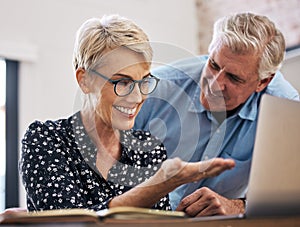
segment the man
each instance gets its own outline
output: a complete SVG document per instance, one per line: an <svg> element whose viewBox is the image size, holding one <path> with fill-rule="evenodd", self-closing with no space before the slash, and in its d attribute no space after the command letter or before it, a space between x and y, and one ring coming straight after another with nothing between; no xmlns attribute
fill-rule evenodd
<svg viewBox="0 0 300 227"><path fill-rule="evenodd" d="M167 148L169 157L179 156L184 160L192 162L217 157L231 158L235 160L236 167L216 177L207 179L180 187L170 194L173 209L182 210L191 216L203 216L221 214L227 215L240 213L244 212L244 200L249 176L257 122L260 100L265 93L290 99L299 100L299 96L297 92L283 77L278 71L284 58L285 48L285 43L283 35L267 17L246 13L241 13L222 18L215 23L213 37L209 47L209 55L182 60L170 65L157 68L152 73L162 79L155 93L148 98L136 120L135 128L147 130L161 139Z"/></svg>

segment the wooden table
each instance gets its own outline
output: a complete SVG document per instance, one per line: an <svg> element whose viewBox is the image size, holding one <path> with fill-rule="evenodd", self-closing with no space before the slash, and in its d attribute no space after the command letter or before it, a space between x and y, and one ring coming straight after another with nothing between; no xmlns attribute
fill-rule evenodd
<svg viewBox="0 0 300 227"><path fill-rule="evenodd" d="M96 227L100 226L115 227L122 227L126 226L135 227L141 226L146 227L199 227L203 226L208 227L233 227L237 226L246 227L250 226L261 227L279 227L300 226L300 216L290 216L288 217L267 217L247 219L248 218L238 219L228 219L216 220L200 219L196 218L192 219L184 219L162 220L123 220L107 219L103 221L91 222L72 222L60 223L55 221L47 223L34 223L30 224L26 223L26 227L37 227L41 226L46 227L53 227L57 226L66 227ZM20 224L14 224L4 225L2 223L1 227L23 226Z"/></svg>

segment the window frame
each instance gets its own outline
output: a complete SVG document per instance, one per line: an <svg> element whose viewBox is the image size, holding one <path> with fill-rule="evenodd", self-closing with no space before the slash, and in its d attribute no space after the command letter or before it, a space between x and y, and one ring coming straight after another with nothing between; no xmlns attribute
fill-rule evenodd
<svg viewBox="0 0 300 227"><path fill-rule="evenodd" d="M18 207L19 205L19 175L18 170L19 148L19 138L18 134L19 128L18 114L19 110L19 98L18 100L19 92L19 81L18 77L19 67L19 62L14 60L4 59L6 63L6 97L5 112L6 125L5 129L6 139L6 162L5 185L5 208Z"/></svg>

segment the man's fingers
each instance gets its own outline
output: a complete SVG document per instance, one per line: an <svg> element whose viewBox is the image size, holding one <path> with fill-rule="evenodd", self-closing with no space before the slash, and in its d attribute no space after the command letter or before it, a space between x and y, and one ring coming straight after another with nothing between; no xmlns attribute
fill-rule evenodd
<svg viewBox="0 0 300 227"><path fill-rule="evenodd" d="M203 212L204 212L208 209L209 205L208 201L203 199L201 199L192 204L184 210L185 212L188 216L193 217L197 216Z"/></svg>
<svg viewBox="0 0 300 227"><path fill-rule="evenodd" d="M201 190L197 189L199 190L197 190L191 194L187 196L183 199L181 201L176 209L178 211L185 211L185 209L200 199L202 195L201 192Z"/></svg>
<svg viewBox="0 0 300 227"><path fill-rule="evenodd" d="M186 199L186 201L183 200L183 202L187 205L183 210L187 215L191 217L200 216L209 215L209 214L213 215L213 214L211 206L212 201L210 196L211 190L205 187L199 189L184 199Z"/></svg>
<svg viewBox="0 0 300 227"><path fill-rule="evenodd" d="M222 207L222 202L219 198L217 194L206 187L202 187L202 188L197 190L195 194L196 195L190 194L194 196L185 197L188 201L189 202L185 201L185 203L189 205L184 209L183 210L189 217L202 216L221 215L225 214L225 211L223 205Z"/></svg>
<svg viewBox="0 0 300 227"><path fill-rule="evenodd" d="M207 216L220 215L224 215L224 212L222 208L217 208L213 206L210 205L208 206L200 212L192 217L196 217Z"/></svg>

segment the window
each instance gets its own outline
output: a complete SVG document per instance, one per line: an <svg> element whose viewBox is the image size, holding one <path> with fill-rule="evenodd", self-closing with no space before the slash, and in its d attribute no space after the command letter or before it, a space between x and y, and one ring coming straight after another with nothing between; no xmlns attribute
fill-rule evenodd
<svg viewBox="0 0 300 227"><path fill-rule="evenodd" d="M19 180L18 167L19 147L18 128L19 130L18 121L18 74L19 62L11 60L6 60L6 102L5 106L6 114L5 120L6 120L5 134L6 138L5 142L6 150L6 154L5 191L5 208L15 207L19 207Z"/></svg>
<svg viewBox="0 0 300 227"><path fill-rule="evenodd" d="M5 112L6 92L6 65L4 60L0 58L0 127L0 178L0 212L4 210L5 208L5 176L6 162L5 164L6 156L5 135Z"/></svg>
<svg viewBox="0 0 300 227"><path fill-rule="evenodd" d="M18 137L18 65L19 65L17 61L7 60L0 59L0 211L2 211L6 208L15 207L19 206L19 192L18 159L19 140Z"/></svg>

